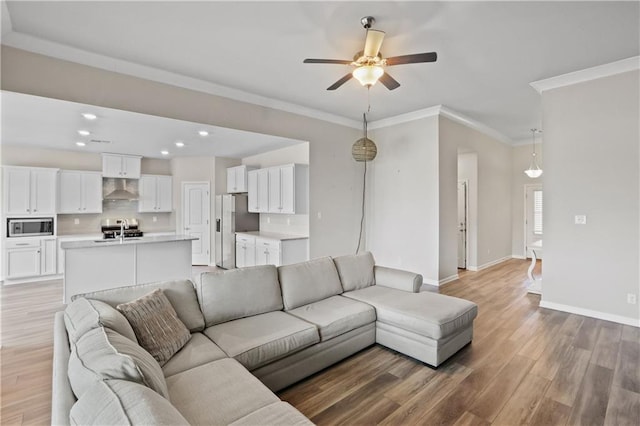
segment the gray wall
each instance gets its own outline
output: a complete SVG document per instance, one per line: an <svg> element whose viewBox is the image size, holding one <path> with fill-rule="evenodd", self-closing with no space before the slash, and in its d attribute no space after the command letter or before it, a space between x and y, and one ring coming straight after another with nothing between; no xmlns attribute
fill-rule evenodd
<svg viewBox="0 0 640 426"><path fill-rule="evenodd" d="M350 153L351 145L360 135L359 130L307 117L129 76L2 46L1 76L2 89L12 91L160 116L291 138L309 142L310 173L310 257L351 253L358 233L361 185L360 172Z"/></svg>
<svg viewBox="0 0 640 426"><path fill-rule="evenodd" d="M640 317L639 306L626 303L628 293L638 294L640 285L639 267L640 215L639 174L640 72L634 71L543 92L543 114L545 137L545 177L544 244L543 303L557 304L606 314L638 323ZM574 215L587 215L587 225L574 225Z"/></svg>

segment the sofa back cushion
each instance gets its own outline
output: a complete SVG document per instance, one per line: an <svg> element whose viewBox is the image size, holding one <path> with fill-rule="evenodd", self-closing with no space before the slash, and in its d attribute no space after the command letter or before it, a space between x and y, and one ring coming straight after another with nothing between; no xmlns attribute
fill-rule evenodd
<svg viewBox="0 0 640 426"><path fill-rule="evenodd" d="M121 313L111 306L101 301L82 298L75 299L72 303L68 305L64 312L64 320L70 342L74 343L87 332L95 328L102 327L109 328L130 339L134 342L138 343L135 333L127 319Z"/></svg>
<svg viewBox="0 0 640 426"><path fill-rule="evenodd" d="M148 388L136 383L120 380L108 380L95 383L73 406L70 411L69 420L72 425L188 425L187 421L169 401Z"/></svg>
<svg viewBox="0 0 640 426"><path fill-rule="evenodd" d="M289 310L336 295L341 294L343 291L335 265L332 259L328 257L326 257L304 262L278 267L278 275L282 291L284 306L285 310Z"/></svg>
<svg viewBox="0 0 640 426"><path fill-rule="evenodd" d="M365 253L354 255L347 255L333 258L344 291L353 291L375 285L374 269L375 261L370 251Z"/></svg>
<svg viewBox="0 0 640 426"><path fill-rule="evenodd" d="M143 296L158 288L162 289L176 312L179 318L191 332L203 331L204 327L204 319L198 301L193 283L189 280L175 280L171 281L157 282L139 285L116 288L78 295L71 297L74 301L80 297L99 300L108 304L115 308L119 304L130 302Z"/></svg>
<svg viewBox="0 0 640 426"><path fill-rule="evenodd" d="M283 309L282 297L275 266L271 265L259 266L221 271L209 272L201 274L200 282L197 286L197 294L207 327L237 319Z"/></svg>
<svg viewBox="0 0 640 426"><path fill-rule="evenodd" d="M73 345L69 363L68 377L73 391L77 398L81 398L86 391L98 381L113 379L119 379L135 382L147 386L166 398L169 398L168 390L161 368L156 360L138 344L108 328L100 327L87 332Z"/></svg>

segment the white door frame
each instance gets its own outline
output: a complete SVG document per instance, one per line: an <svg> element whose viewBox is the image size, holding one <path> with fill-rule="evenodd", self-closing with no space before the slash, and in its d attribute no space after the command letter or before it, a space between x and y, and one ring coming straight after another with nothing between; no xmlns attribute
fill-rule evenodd
<svg viewBox="0 0 640 426"><path fill-rule="evenodd" d="M463 269L468 269L470 252L469 245L469 179L459 179L457 184L464 183L465 187L465 212L464 210L465 218L465 268Z"/></svg>
<svg viewBox="0 0 640 426"><path fill-rule="evenodd" d="M524 237L523 244L524 260L528 259L528 251L527 247L528 235L528 209L527 194L530 189L543 189L543 183L536 183L534 184L524 184L523 199L524 204L523 221L523 233Z"/></svg>
<svg viewBox="0 0 640 426"><path fill-rule="evenodd" d="M209 243L208 251L207 256L207 264L211 266L211 254L212 250L211 231L211 200L210 181L181 181L181 233L183 234L187 234L186 230L185 219L185 186L190 184L193 185L206 185L208 197L208 210L209 214L207 220L207 232Z"/></svg>

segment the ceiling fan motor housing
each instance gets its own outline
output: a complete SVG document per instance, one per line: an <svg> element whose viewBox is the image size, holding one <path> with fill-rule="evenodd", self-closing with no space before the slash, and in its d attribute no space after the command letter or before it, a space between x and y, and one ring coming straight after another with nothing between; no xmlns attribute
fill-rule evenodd
<svg viewBox="0 0 640 426"><path fill-rule="evenodd" d="M372 26L375 22L375 18L371 16L366 16L362 18L361 19L361 23L365 29L368 29L372 27Z"/></svg>

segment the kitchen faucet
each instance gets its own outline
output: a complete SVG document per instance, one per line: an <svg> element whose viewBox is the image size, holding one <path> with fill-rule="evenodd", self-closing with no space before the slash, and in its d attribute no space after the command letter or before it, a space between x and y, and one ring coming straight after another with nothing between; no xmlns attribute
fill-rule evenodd
<svg viewBox="0 0 640 426"><path fill-rule="evenodd" d="M124 229L129 229L129 225L127 219L121 219L120 222L120 241L123 242L124 240Z"/></svg>

